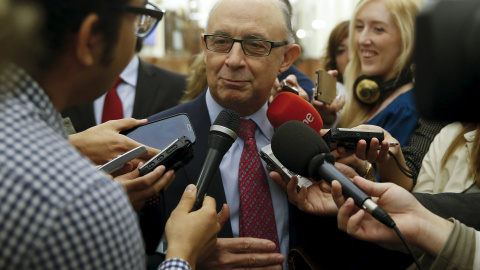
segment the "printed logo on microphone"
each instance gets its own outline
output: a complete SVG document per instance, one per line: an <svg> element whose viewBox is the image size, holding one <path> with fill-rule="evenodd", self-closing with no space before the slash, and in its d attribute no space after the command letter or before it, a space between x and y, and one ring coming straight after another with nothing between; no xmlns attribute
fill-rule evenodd
<svg viewBox="0 0 480 270"><path fill-rule="evenodd" d="M309 113L305 116L307 117L303 120L303 124L304 123L308 125L314 121L314 118L311 113Z"/></svg>

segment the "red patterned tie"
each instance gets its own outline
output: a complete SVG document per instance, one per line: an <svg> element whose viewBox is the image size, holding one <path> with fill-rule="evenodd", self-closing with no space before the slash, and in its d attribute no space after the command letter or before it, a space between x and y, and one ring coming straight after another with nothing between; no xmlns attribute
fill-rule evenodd
<svg viewBox="0 0 480 270"><path fill-rule="evenodd" d="M251 120L241 119L238 135L244 142L244 146L239 166L240 211L239 232L239 237L251 237L269 239L275 242L276 246L276 252L280 253L279 243L272 201L266 174L261 162L256 145L255 134L256 123Z"/></svg>
<svg viewBox="0 0 480 270"><path fill-rule="evenodd" d="M117 87L122 80L121 77L117 78L111 90L106 94L104 104L102 116L102 123L111 120L123 119L123 108L122 103L117 93Z"/></svg>

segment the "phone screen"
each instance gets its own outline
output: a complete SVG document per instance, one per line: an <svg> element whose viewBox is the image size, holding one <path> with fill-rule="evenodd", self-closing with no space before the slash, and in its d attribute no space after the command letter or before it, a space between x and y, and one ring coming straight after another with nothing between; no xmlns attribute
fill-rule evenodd
<svg viewBox="0 0 480 270"><path fill-rule="evenodd" d="M158 149L163 149L166 147L178 138L185 136L193 143L196 141L196 136L192 125L187 114L179 114L157 120L121 133L142 144Z"/></svg>

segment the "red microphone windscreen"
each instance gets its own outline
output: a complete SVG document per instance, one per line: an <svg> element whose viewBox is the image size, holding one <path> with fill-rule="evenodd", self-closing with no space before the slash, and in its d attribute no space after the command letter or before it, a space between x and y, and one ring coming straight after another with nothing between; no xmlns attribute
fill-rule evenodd
<svg viewBox="0 0 480 270"><path fill-rule="evenodd" d="M306 124L312 128L317 132L319 132L323 125L323 121L321 117L315 108L308 102L299 96L295 94L288 92L282 92L276 96L269 106L267 110L267 117L271 124L276 129L281 125L289 121L295 120L300 121Z"/></svg>

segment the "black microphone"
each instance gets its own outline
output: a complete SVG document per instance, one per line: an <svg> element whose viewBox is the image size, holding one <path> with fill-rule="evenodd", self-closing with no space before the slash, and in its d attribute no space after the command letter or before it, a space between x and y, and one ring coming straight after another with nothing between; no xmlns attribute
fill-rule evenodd
<svg viewBox="0 0 480 270"><path fill-rule="evenodd" d="M202 206L204 198L210 185L223 157L236 139L241 117L235 111L224 109L219 114L210 129L208 144L209 148L204 162L196 185L197 187L197 196L192 211L198 210Z"/></svg>
<svg viewBox="0 0 480 270"><path fill-rule="evenodd" d="M317 181L324 180L331 184L333 180L339 181L342 187L343 194L347 197L351 197L357 206L364 209L381 222L387 226L393 228L396 224L384 210L371 200L371 198L349 179L334 167L335 159L330 153L329 148L323 139L316 131L299 121L289 121L279 127L275 132L272 138L271 145L274 154L280 162L290 170L298 174L310 177Z"/></svg>

